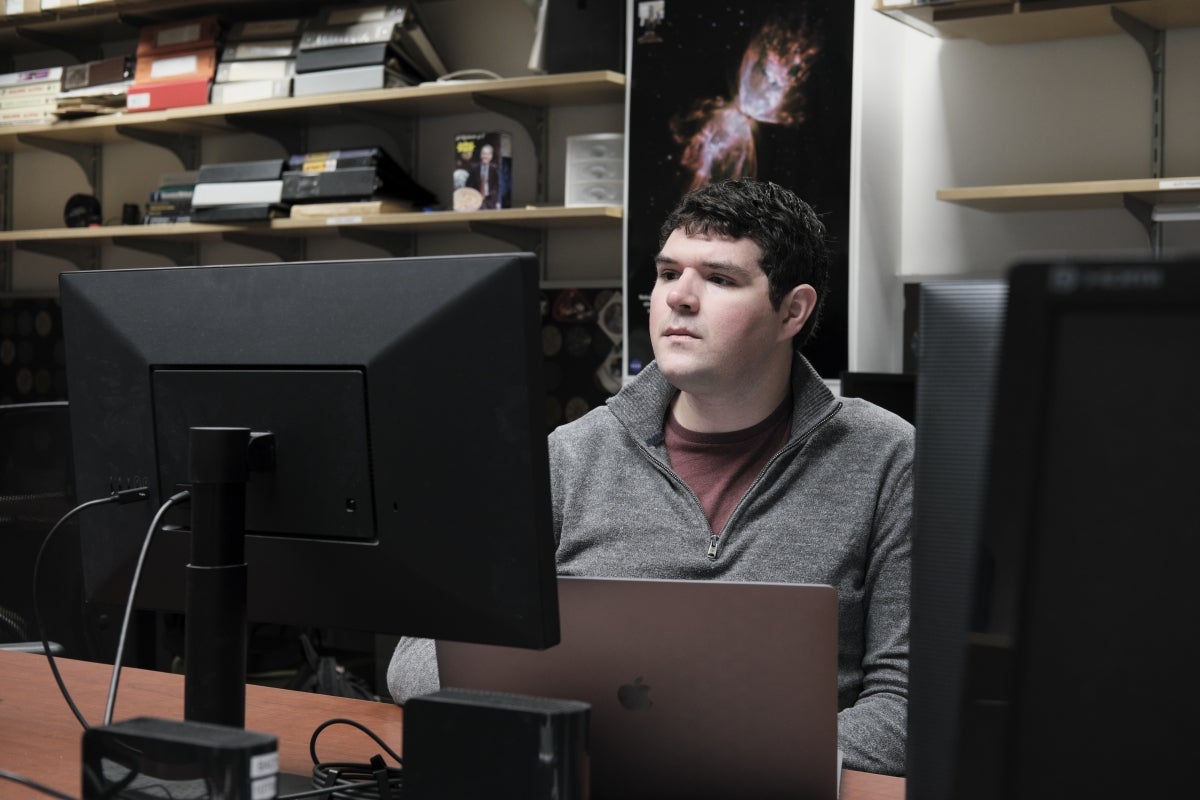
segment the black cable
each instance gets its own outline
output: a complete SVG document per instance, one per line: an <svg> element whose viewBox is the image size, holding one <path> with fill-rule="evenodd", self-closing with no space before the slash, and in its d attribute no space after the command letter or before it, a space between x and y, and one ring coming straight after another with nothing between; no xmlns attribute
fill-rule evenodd
<svg viewBox="0 0 1200 800"><path fill-rule="evenodd" d="M172 496L162 504L152 520L144 538L142 546L133 574L120 631L103 723L105 725L110 725L114 710L128 628L144 562L154 535L163 516L171 507L187 499L190 495L190 491L184 490Z"/></svg>
<svg viewBox="0 0 1200 800"><path fill-rule="evenodd" d="M91 500L78 505L62 516L51 528L43 540L35 559L32 578L34 621L53 676L70 709L86 731L90 726L72 699L59 670L50 646L41 615L38 588L41 563L50 541L61 526L78 513L93 506L112 503L124 504L147 499L149 490L146 486L133 489L119 491L105 497Z"/></svg>
<svg viewBox="0 0 1200 800"><path fill-rule="evenodd" d="M316 728L310 738L309 752L313 765L314 784L318 789L281 796L278 800L295 800L325 794L349 800L401 800L403 787L402 768L387 767L380 755L373 756L369 763L321 762L316 751L316 742L322 731L335 724L346 724L366 734L399 764L403 764L401 756L388 746L375 732L358 722L347 718L333 718L324 722Z"/></svg>
<svg viewBox="0 0 1200 800"><path fill-rule="evenodd" d="M6 770L0 768L0 779L8 780L35 790L60 800L78 800L75 797L58 791L52 788Z"/></svg>

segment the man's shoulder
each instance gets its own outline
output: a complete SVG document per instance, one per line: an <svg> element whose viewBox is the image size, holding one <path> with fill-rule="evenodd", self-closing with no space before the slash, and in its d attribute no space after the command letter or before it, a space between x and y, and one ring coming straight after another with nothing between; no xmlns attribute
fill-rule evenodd
<svg viewBox="0 0 1200 800"><path fill-rule="evenodd" d="M610 438L618 424L607 404L592 409L582 416L570 422L565 423L553 429L549 435L549 441L551 449L560 449L570 452L580 452Z"/></svg>
<svg viewBox="0 0 1200 800"><path fill-rule="evenodd" d="M911 461L915 444L915 433L913 425L905 419L894 413L860 398L840 397L837 401L842 405L835 419L835 429L841 432L838 439L864 457L869 453L875 457L890 460L897 455Z"/></svg>

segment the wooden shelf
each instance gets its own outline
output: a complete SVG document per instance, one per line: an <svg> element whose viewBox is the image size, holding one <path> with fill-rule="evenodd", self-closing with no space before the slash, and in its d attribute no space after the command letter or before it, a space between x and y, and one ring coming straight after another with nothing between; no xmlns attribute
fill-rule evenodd
<svg viewBox="0 0 1200 800"><path fill-rule="evenodd" d="M419 86L217 105L210 104L147 112L124 113L41 125L0 127L0 152L30 149L41 139L80 144L102 144L128 139L130 131L183 136L200 136L239 130L239 120L276 118L294 126L310 122L336 122L338 112L351 111L408 117L465 113L482 110L476 99L481 97L531 107L624 103L625 76L611 71L587 72L481 81L432 83Z"/></svg>
<svg viewBox="0 0 1200 800"><path fill-rule="evenodd" d="M222 238L225 234L245 234L280 237L343 235L347 229L393 232L403 235L413 233L466 232L485 224L535 230L558 229L618 229L623 216L622 207L612 206L543 207L465 212L444 211L421 213L384 214L351 219L343 217L321 220L287 218L258 223L236 224L174 224L38 229L0 232L0 245L19 247L24 244L52 243L64 245L95 246L122 240L197 242Z"/></svg>
<svg viewBox="0 0 1200 800"><path fill-rule="evenodd" d="M942 189L937 192L937 199L987 211L1031 211L1124 208L1128 197L1152 205L1167 203L1200 203L1200 176L1164 179L1138 179L988 186Z"/></svg>
<svg viewBox="0 0 1200 800"><path fill-rule="evenodd" d="M1163 30L1200 26L1200 3L1195 0L1131 0L1120 2L1104 0L960 0L953 2L922 4L876 0L875 9L928 34L944 38L968 38L991 44L1004 44L1117 34L1123 31L1112 18L1110 8L1117 8L1154 29Z"/></svg>

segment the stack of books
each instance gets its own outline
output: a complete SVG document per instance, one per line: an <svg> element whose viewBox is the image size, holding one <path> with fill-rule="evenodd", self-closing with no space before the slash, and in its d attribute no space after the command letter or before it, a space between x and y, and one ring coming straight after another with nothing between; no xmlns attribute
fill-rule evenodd
<svg viewBox="0 0 1200 800"><path fill-rule="evenodd" d="M292 217L336 216L403 211L428 208L436 204L437 197L418 183L380 147L364 147L293 155L289 157L282 178L282 201L292 204ZM309 204L334 204L330 209L297 208Z"/></svg>
<svg viewBox="0 0 1200 800"><path fill-rule="evenodd" d="M55 119L54 115L63 72L62 66L0 74L0 126L32 125L50 123Z"/></svg>
<svg viewBox="0 0 1200 800"><path fill-rule="evenodd" d="M296 67L296 57L299 37L306 20L299 18L238 22L230 30L217 67L216 78L211 95L211 103L232 103L291 96L292 80Z"/></svg>
<svg viewBox="0 0 1200 800"><path fill-rule="evenodd" d="M282 201L282 187L283 159L232 162L200 165L191 202L190 221L196 223L266 220L287 215L287 204Z"/></svg>
<svg viewBox="0 0 1200 800"><path fill-rule="evenodd" d="M300 37L293 93L297 96L413 85L445 75L447 69L426 34L417 14L416 5L411 3L339 6L326 7Z"/></svg>
<svg viewBox="0 0 1200 800"><path fill-rule="evenodd" d="M57 96L55 113L61 119L116 113L125 109L128 89L132 82L134 60L132 56L115 56L64 67L61 90Z"/></svg>
<svg viewBox="0 0 1200 800"><path fill-rule="evenodd" d="M145 26L139 30L134 81L127 93L126 109L131 112L207 104L216 66L221 27L216 15L199 18Z"/></svg>
<svg viewBox="0 0 1200 800"><path fill-rule="evenodd" d="M198 173L195 169L188 171L168 173L160 175L158 187L152 192L146 205L143 220L144 224L157 224L190 222L191 216L191 204Z"/></svg>

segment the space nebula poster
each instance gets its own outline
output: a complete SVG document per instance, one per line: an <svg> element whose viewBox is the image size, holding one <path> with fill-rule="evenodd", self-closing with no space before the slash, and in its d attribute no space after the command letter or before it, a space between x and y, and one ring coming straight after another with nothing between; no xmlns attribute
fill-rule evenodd
<svg viewBox="0 0 1200 800"><path fill-rule="evenodd" d="M824 221L834 253L833 271L818 333L803 351L823 377L836 378L847 362L847 318L852 52L854 2L837 0L632 0L629 84L628 160L626 269L628 282L628 374L635 374L653 358L647 329L649 295L653 285L660 224L683 194L706 183L726 178L755 177L789 187L812 205Z"/></svg>

